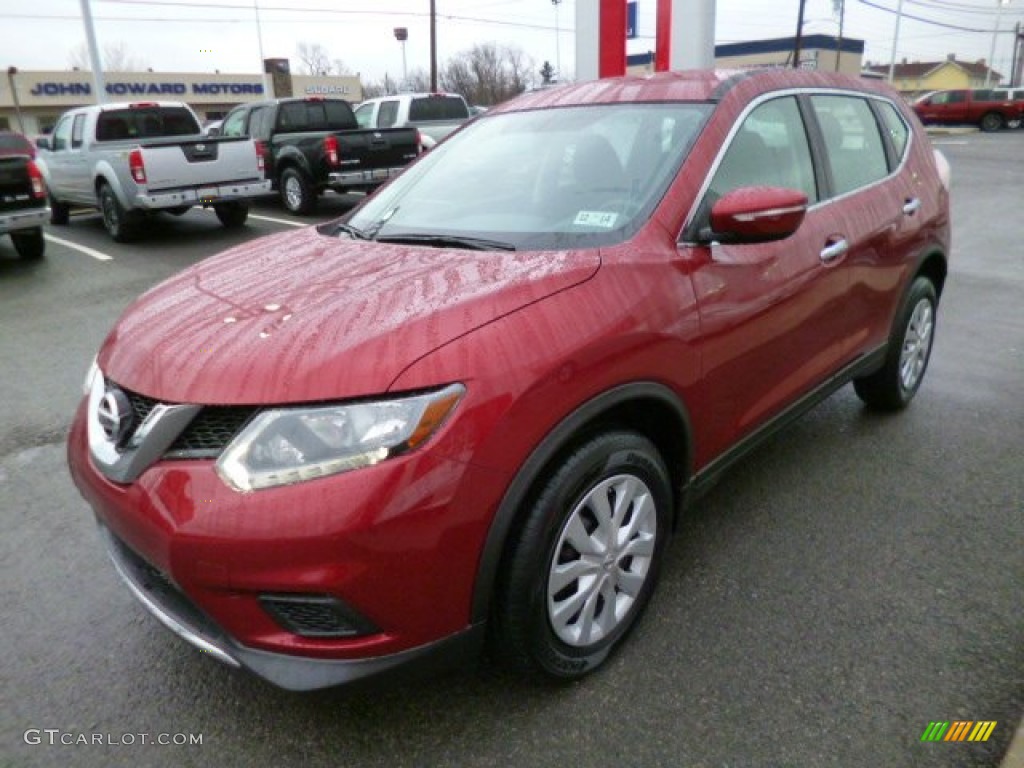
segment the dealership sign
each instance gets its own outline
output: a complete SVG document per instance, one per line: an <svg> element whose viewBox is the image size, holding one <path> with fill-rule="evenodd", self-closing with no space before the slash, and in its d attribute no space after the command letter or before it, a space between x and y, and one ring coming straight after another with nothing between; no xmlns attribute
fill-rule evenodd
<svg viewBox="0 0 1024 768"><path fill-rule="evenodd" d="M105 89L108 94L119 96L184 96L189 94L196 95L262 95L264 92L262 83L206 82L185 83L180 81L162 82L142 82L120 81L107 83ZM52 96L92 96L92 87L91 83L75 82L43 81L35 83L28 93L33 96L41 97Z"/></svg>

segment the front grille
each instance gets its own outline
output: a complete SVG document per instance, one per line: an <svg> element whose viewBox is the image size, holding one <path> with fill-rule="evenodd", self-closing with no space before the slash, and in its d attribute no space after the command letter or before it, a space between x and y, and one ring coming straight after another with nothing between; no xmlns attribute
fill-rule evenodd
<svg viewBox="0 0 1024 768"><path fill-rule="evenodd" d="M284 629L297 635L311 637L349 637L376 633L377 629L374 625L335 598L329 596L313 595L261 595L259 599L264 608Z"/></svg>
<svg viewBox="0 0 1024 768"><path fill-rule="evenodd" d="M200 411L169 448L164 458L180 459L217 458L234 437L259 409L252 406L206 406ZM127 397L134 413L133 432L139 428L154 409L161 401L124 388L108 380L107 387L118 387ZM163 403L170 406L175 403Z"/></svg>
<svg viewBox="0 0 1024 768"><path fill-rule="evenodd" d="M166 458L216 458L257 411L255 407L233 406L210 406L202 409L185 430L172 445L167 454Z"/></svg>

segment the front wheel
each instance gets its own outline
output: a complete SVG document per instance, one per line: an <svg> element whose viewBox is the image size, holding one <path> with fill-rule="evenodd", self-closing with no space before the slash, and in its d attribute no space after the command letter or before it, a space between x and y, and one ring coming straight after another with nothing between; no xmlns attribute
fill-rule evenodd
<svg viewBox="0 0 1024 768"><path fill-rule="evenodd" d="M100 207L104 225L110 235L115 242L129 242L137 236L138 220L138 215L125 209L121 204L114 192L108 184L102 184L99 194Z"/></svg>
<svg viewBox="0 0 1024 768"><path fill-rule="evenodd" d="M576 679L598 667L633 627L653 592L671 523L672 494L668 473L656 447L646 438L632 431L605 432L583 443L550 472L526 513L523 527L506 555L497 601L494 639L500 654L517 667L565 680Z"/></svg>
<svg viewBox="0 0 1024 768"><path fill-rule="evenodd" d="M993 132L1001 130L1005 126L1005 121L1002 115L996 112L988 112L982 118L980 124L981 130L988 132Z"/></svg>
<svg viewBox="0 0 1024 768"><path fill-rule="evenodd" d="M300 215L312 213L316 206L317 198L316 193L311 182L303 172L295 168L287 168L282 174L279 182L279 186L282 203L289 212Z"/></svg>
<svg viewBox="0 0 1024 768"><path fill-rule="evenodd" d="M927 277L917 277L913 283L894 325L884 366L874 374L853 380L857 396L870 407L880 410L898 410L906 407L915 395L923 379L930 357L934 337L937 302L937 295L933 284Z"/></svg>
<svg viewBox="0 0 1024 768"><path fill-rule="evenodd" d="M38 260L44 255L45 249L45 243L44 234L42 228L12 232L11 237L15 248L20 257L27 260Z"/></svg>
<svg viewBox="0 0 1024 768"><path fill-rule="evenodd" d="M229 229L239 228L244 225L249 213L249 208L247 204L240 202L232 202L214 205L214 211L223 226Z"/></svg>

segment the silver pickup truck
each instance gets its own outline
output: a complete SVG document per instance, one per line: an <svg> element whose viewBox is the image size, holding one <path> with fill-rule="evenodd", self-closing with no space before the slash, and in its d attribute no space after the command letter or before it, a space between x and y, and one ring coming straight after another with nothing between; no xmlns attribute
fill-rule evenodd
<svg viewBox="0 0 1024 768"><path fill-rule="evenodd" d="M70 110L59 119L51 136L39 140L39 163L49 192L52 224L67 225L71 204L100 209L106 229L115 241L126 242L138 235L147 214L162 210L179 216L193 206L212 207L223 225L230 228L243 225L248 215L247 199L270 191L270 181L265 178L263 147L249 137L215 138L203 136L198 119L187 105L177 102L148 102L96 105Z"/></svg>

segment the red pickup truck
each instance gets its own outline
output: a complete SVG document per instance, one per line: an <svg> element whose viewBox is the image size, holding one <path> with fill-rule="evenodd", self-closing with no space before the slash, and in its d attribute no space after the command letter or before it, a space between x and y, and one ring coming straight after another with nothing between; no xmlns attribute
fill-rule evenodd
<svg viewBox="0 0 1024 768"><path fill-rule="evenodd" d="M913 109L924 124L976 124L984 131L997 131L1009 126L1018 124L1024 117L1024 89L965 89L937 91L924 95L914 102Z"/></svg>

